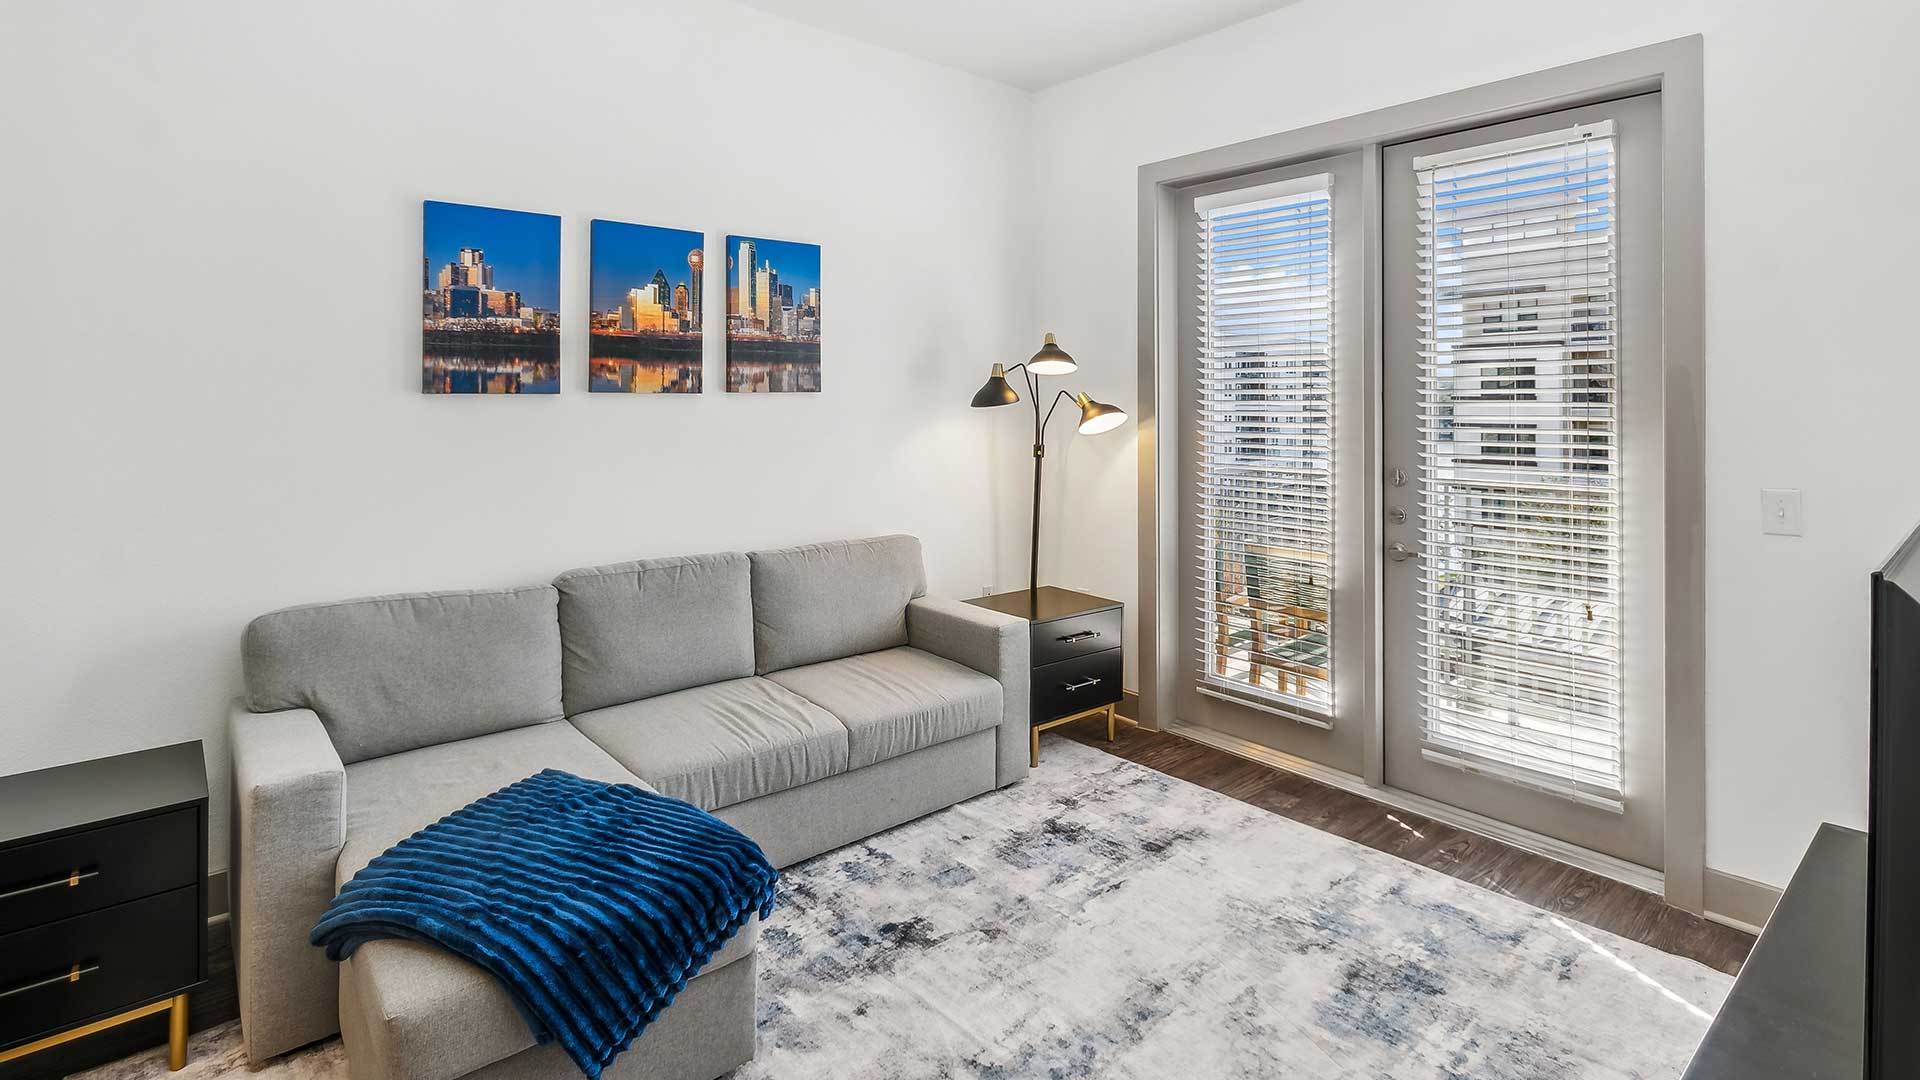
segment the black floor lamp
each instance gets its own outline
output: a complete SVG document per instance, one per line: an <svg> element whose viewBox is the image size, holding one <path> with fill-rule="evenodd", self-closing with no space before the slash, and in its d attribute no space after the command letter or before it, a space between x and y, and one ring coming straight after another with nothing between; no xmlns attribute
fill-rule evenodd
<svg viewBox="0 0 1920 1080"><path fill-rule="evenodd" d="M1009 369L994 363L989 379L974 396L971 403L974 408L1005 406L1018 402L1022 398L1006 379L1010 370L1023 370L1034 412L1034 466L1029 589L1029 602L1037 602L1042 473L1045 448L1045 430L1061 397L1071 400L1082 410L1077 430L1082 435L1094 435L1117 428L1127 420L1127 414L1117 407L1097 402L1083 393L1072 394L1060 389L1051 401L1043 418L1041 411L1039 377L1069 374L1078 368L1074 359L1057 345L1053 334L1047 333L1042 349L1027 361Z"/></svg>

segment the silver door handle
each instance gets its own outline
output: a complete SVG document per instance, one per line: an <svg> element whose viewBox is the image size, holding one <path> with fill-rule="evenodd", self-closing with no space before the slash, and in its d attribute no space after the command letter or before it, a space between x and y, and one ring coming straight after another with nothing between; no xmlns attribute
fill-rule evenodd
<svg viewBox="0 0 1920 1080"><path fill-rule="evenodd" d="M1387 549L1387 555L1393 562L1403 562L1416 556L1417 552L1401 542L1396 541L1390 544Z"/></svg>

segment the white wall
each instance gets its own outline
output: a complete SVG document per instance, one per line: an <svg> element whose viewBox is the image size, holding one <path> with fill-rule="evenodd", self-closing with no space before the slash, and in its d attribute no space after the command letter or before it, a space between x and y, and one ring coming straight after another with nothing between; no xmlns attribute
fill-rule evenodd
<svg viewBox="0 0 1920 1080"><path fill-rule="evenodd" d="M1867 573L1920 517L1915 408L1920 401L1920 366L1900 316L1912 308L1920 158L1908 137L1920 92L1911 70L1920 8L1903 0L1824 4L1743 0L1620 0L1604 5L1511 0L1309 0L1270 15L1038 94L1033 133L1037 174L1038 312L1084 362L1072 383L1130 409L1135 403L1136 166L1687 34L1705 34L1707 259L1708 866L1766 882L1784 884L1818 821L1863 825L1866 799ZM1136 602L1134 441L1078 440L1053 464L1049 547L1086 588ZM1760 535L1760 488L1803 487L1807 535L1797 539ZM1018 516L1024 488L1002 492L1006 516Z"/></svg>
<svg viewBox="0 0 1920 1080"><path fill-rule="evenodd" d="M249 617L281 605L380 592L538 582L571 565L908 530L924 537L933 589L971 596L997 562L987 418L964 407L988 365L1029 338L1024 209L1030 99L1026 94L727 3L579 2L101 4L11 0L0 13L1 362L0 557L10 578L0 608L0 774L188 738L207 739L214 772L214 866L225 863L224 703L239 689L238 636ZM824 394L727 396L717 333L710 332L702 397L626 397L585 393L586 229L593 216L708 230L715 264L727 230L822 243L825 304ZM420 202L426 197L563 214L564 393L549 399L423 397L418 391Z"/></svg>

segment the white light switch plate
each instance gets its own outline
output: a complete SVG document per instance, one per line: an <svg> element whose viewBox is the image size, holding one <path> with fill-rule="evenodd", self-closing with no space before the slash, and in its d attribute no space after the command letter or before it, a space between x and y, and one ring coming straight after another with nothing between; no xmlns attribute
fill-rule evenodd
<svg viewBox="0 0 1920 1080"><path fill-rule="evenodd" d="M1762 489L1763 533L1774 535L1799 536L1803 533L1802 510L1802 492L1797 489Z"/></svg>

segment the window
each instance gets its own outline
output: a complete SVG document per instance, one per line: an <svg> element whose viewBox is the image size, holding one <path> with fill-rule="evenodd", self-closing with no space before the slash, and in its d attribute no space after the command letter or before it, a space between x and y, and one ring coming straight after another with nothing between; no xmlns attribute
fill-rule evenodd
<svg viewBox="0 0 1920 1080"><path fill-rule="evenodd" d="M1325 722L1332 712L1331 587L1333 567L1333 231L1331 175L1319 174L1196 200L1200 274L1197 366L1199 439L1197 557L1201 691L1252 695Z"/></svg>
<svg viewBox="0 0 1920 1080"><path fill-rule="evenodd" d="M1424 560L1420 589L1421 705L1425 752L1432 757L1614 809L1623 788L1620 589L1621 507L1616 311L1615 140L1611 121L1417 159L1421 458Z"/></svg>

